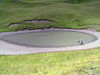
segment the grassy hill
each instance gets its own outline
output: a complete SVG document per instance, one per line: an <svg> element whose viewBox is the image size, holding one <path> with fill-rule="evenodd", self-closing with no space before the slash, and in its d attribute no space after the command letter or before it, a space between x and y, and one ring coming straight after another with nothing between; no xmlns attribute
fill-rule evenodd
<svg viewBox="0 0 100 75"><path fill-rule="evenodd" d="M48 28L54 27L61 28L71 28L78 29L92 27L90 28L95 28L96 30L100 30L100 17L99 13L100 11L99 6L100 8L100 2L99 0L95 1L79 3L69 3L68 0L18 0L20 1L14 0L1 0L0 3L0 31L13 31L20 30L31 29ZM30 20L33 19L46 19L54 21L55 22L49 23L36 23L38 24L30 23L24 23L23 20ZM19 23L19 25L17 26L12 26L10 29L8 25L12 23Z"/></svg>

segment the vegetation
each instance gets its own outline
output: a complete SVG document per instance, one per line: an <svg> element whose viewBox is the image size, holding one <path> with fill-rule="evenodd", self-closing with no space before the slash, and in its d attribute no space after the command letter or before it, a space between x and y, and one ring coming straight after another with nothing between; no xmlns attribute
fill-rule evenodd
<svg viewBox="0 0 100 75"><path fill-rule="evenodd" d="M79 51L65 52L48 53L38 54L26 55L10 56L0 56L0 75L100 75L100 48L96 49L88 50Z"/></svg>
<svg viewBox="0 0 100 75"><path fill-rule="evenodd" d="M93 1L97 1L95 0L69 0L69 2L74 3L81 3Z"/></svg>
<svg viewBox="0 0 100 75"><path fill-rule="evenodd" d="M100 30L100 23L99 18L100 20L100 13L99 15L100 9L99 10L100 5L100 1L99 0L95 1L88 2L80 3L69 3L68 0L17 0L19 1L15 0L14 1L10 0L1 0L0 5L0 32L9 31L23 30L30 29L48 28L52 27L63 28L71 28L75 29L90 28L88 27L93 28L97 30ZM23 20L30 20L32 19L46 19L54 21L53 23L40 23L36 24L32 23L23 23ZM17 26L14 26L10 28L9 29L9 24L11 24L12 23L21 23Z"/></svg>

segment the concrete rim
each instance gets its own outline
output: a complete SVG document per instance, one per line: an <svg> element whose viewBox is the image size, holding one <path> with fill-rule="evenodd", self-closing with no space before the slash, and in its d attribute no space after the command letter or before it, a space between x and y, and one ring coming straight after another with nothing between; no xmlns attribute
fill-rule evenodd
<svg viewBox="0 0 100 75"><path fill-rule="evenodd" d="M0 38L4 37L4 36L18 33L34 32L45 31L52 30L56 30L54 31L59 30L72 31L76 31L85 33L90 34L98 38L97 39L97 40L86 44L81 46L75 46L67 47L53 48L44 48L30 47L23 46L10 43L6 42L7 41L0 40L0 55L20 55L25 54L40 53L50 52L65 51L79 50L88 49L95 48L100 46L100 32L88 30L84 29L84 30L68 29L59 29L55 28L57 29L47 29L41 30L43 29L35 30L29 30L23 31L9 32L4 32L0 33Z"/></svg>

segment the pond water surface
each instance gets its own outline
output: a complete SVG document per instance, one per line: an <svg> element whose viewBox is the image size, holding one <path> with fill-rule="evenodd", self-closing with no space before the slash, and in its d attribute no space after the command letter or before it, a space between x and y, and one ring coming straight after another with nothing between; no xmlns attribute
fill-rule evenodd
<svg viewBox="0 0 100 75"><path fill-rule="evenodd" d="M74 46L79 45L78 42L79 40L83 40L84 45L85 44L96 40L96 37L92 36L92 35L80 32L75 32L69 31L59 30L57 31L47 31L37 32L23 33L14 34L6 36L2 38L1 39L10 43L21 45L27 46L38 47L59 47Z"/></svg>

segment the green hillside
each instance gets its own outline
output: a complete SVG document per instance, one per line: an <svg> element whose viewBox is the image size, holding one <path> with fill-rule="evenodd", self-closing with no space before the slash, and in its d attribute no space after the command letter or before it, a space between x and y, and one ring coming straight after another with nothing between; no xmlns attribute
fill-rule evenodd
<svg viewBox="0 0 100 75"><path fill-rule="evenodd" d="M88 28L88 27L95 28L96 30L100 30L100 13L99 15L100 9L99 10L100 5L100 1L99 0L86 2L83 1L82 3L71 3L67 0L17 0L1 0L0 3L0 31L11 31L22 30L31 29L48 28L54 27L61 28L75 28L73 29ZM51 20L54 22L44 23L26 23L22 21L25 20L30 20L33 19L38 19L36 20L45 19ZM8 25L14 23L20 23L16 26L8 27L10 26Z"/></svg>

